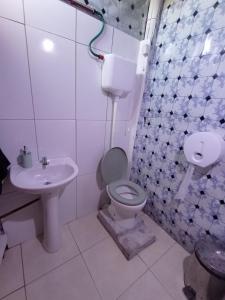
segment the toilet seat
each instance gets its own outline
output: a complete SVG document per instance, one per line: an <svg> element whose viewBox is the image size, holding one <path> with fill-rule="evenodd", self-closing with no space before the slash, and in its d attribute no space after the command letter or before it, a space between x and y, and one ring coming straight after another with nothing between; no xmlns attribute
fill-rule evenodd
<svg viewBox="0 0 225 300"><path fill-rule="evenodd" d="M144 203L146 199L146 195L142 188L136 184L130 181L126 180L120 180L113 182L108 185L108 191L110 195L111 196L117 201L124 205L129 206L136 206L140 205ZM128 191L122 192L117 191L121 188L125 188L124 187L128 188ZM129 194L132 196L128 198L124 196L123 196L123 194Z"/></svg>
<svg viewBox="0 0 225 300"><path fill-rule="evenodd" d="M128 166L128 161L127 156L125 152L122 148L116 147L109 150L105 155L102 160L100 165L102 177L106 185L106 189L109 196L112 202L116 206L124 210L133 211L137 211L141 210L144 206L146 202L146 196L145 192L141 187L134 183L128 180L126 180L127 176Z"/></svg>

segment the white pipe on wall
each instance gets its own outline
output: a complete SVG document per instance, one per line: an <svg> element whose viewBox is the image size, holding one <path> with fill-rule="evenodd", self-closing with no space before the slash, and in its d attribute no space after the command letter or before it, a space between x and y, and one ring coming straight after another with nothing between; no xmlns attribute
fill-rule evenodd
<svg viewBox="0 0 225 300"><path fill-rule="evenodd" d="M129 168L131 168L133 151L136 134L138 121L141 107L142 99L144 91L148 59L145 52L147 44L150 48L151 44L156 28L157 21L160 17L164 0L151 0L150 3L147 22L146 27L145 37L144 41L140 42L140 47L138 57L139 70L143 71L138 74L135 89L137 92L134 99L137 99L134 111L128 128L130 135L129 147L128 154L129 164Z"/></svg>
<svg viewBox="0 0 225 300"><path fill-rule="evenodd" d="M112 99L112 117L111 126L110 143L110 149L113 148L114 142L115 132L116 122L116 118L118 103L119 97L115 97L113 98Z"/></svg>

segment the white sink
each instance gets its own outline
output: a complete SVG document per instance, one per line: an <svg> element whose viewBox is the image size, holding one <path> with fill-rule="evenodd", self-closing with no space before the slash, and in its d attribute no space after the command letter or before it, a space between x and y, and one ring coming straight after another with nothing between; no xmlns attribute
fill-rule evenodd
<svg viewBox="0 0 225 300"><path fill-rule="evenodd" d="M48 160L48 164L44 169L40 162L36 163L32 168L25 169L17 165L11 167L10 174L11 183L17 188L26 192L33 194L41 194L53 192L56 190L62 189L76 177L78 173L78 167L70 157L62 158L52 159Z"/></svg>
<svg viewBox="0 0 225 300"><path fill-rule="evenodd" d="M41 195L42 204L43 206L44 228L44 235L43 244L48 252L57 252L61 246L61 232L58 208L59 210L58 200L64 188L73 180L74 180L78 173L78 167L71 158L67 157L48 160L48 165L43 167L41 163L37 163L31 168L25 169L17 165L11 167L10 172L10 179L12 184L17 188L27 193Z"/></svg>

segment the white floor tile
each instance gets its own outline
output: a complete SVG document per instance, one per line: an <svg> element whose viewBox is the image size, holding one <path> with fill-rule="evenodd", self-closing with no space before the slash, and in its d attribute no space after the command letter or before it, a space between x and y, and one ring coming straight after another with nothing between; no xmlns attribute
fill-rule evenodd
<svg viewBox="0 0 225 300"><path fill-rule="evenodd" d="M119 298L119 300L160 300L172 300L172 299L160 283L154 276L151 272L148 271L140 278L124 293Z"/></svg>
<svg viewBox="0 0 225 300"><path fill-rule="evenodd" d="M70 229L73 235L80 250L83 251L89 248L109 235L107 233L97 218L97 213L95 212L87 216L74 221L73 222L69 224Z"/></svg>
<svg viewBox="0 0 225 300"><path fill-rule="evenodd" d="M25 278L25 282L28 283L46 273L68 260L77 255L78 255L79 251L67 226L64 226L62 231L63 235L62 248L58 252L54 253L49 253L45 251L39 239L34 239L27 242L22 245L22 251L24 267Z"/></svg>
<svg viewBox="0 0 225 300"><path fill-rule="evenodd" d="M18 290L15 292L11 294L2 300L26 300L26 297L24 288L23 288L19 290Z"/></svg>
<svg viewBox="0 0 225 300"><path fill-rule="evenodd" d="M83 254L85 260L94 280L99 291L103 299L106 300L116 299L124 291L140 276L146 271L146 267L140 259L139 257L134 257L129 263L117 247L112 239L108 238L99 243L95 246L88 250Z"/></svg>
<svg viewBox="0 0 225 300"><path fill-rule="evenodd" d="M0 267L0 298L1 298L11 293L17 289L18 289L24 285L23 276L22 264L21 251L20 246L17 246L6 251L5 256Z"/></svg>
<svg viewBox="0 0 225 300"><path fill-rule="evenodd" d="M153 265L160 257L168 251L171 246L175 244L175 241L162 229L153 221L148 216L143 214L144 215L142 215L146 225L148 225L151 231L155 236L156 237L156 241L151 245L139 253L139 255L141 258L149 267Z"/></svg>
<svg viewBox="0 0 225 300"><path fill-rule="evenodd" d="M183 285L184 287L183 276L183 261L186 256L188 256L188 254L182 247L177 244L176 244L151 268L151 270L159 280L167 289L170 294L171 295L176 299L183 300L181 299L186 299L182 291Z"/></svg>
<svg viewBox="0 0 225 300"><path fill-rule="evenodd" d="M78 256L50 273L42 277L38 280L34 282L26 287L27 293L27 300L47 300L51 299L58 300L75 300L73 299L82 300L100 300L99 296L89 273L81 257Z"/></svg>

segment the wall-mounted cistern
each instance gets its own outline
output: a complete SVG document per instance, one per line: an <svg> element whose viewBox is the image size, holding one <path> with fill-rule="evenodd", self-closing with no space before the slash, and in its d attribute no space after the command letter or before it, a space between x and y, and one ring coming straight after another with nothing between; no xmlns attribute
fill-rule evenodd
<svg viewBox="0 0 225 300"><path fill-rule="evenodd" d="M12 183L16 188L28 193L33 194L41 195L41 199L43 207L44 229L43 245L48 252L57 252L61 246L61 230L59 220L59 216L58 209L59 211L58 201L61 194L64 189L78 174L78 167L71 158L67 157L63 158L51 159L48 160L47 157L43 157L40 164L38 161L32 168L26 168L16 165L12 166L10 170L10 178Z"/></svg>
<svg viewBox="0 0 225 300"><path fill-rule="evenodd" d="M117 104L118 100L126 97L131 91L135 80L136 72L136 63L113 54L108 54L104 56L104 60L102 72L102 89L111 97L112 101L112 120L111 124L110 145L111 149L114 145L113 146L114 139L115 127L117 108Z"/></svg>

